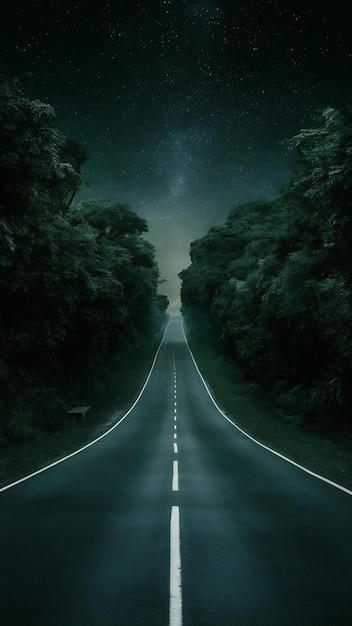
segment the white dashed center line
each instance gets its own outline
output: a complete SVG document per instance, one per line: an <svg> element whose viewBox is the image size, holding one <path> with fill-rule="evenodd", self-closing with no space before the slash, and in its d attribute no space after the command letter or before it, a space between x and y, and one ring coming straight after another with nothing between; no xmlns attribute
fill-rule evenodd
<svg viewBox="0 0 352 626"><path fill-rule="evenodd" d="M178 462L176 459L173 463L173 472L172 487L172 491L179 491L179 485L178 466Z"/></svg>
<svg viewBox="0 0 352 626"><path fill-rule="evenodd" d="M169 626L182 626L182 590L181 567L180 534L179 506L172 506L171 512L170 529L170 594L169 617Z"/></svg>
<svg viewBox="0 0 352 626"><path fill-rule="evenodd" d="M169 626L182 626L183 619L182 610L182 591L181 568L180 531L180 521L179 506L172 506L171 512L170 529L170 594L169 617ZM173 355L174 383L174 414L173 418L174 424L174 433L173 438L177 441L177 393L176 374L175 355ZM179 471L178 460L173 460L172 492L179 492ZM175 441L173 444L173 451L175 455L178 454L178 445Z"/></svg>

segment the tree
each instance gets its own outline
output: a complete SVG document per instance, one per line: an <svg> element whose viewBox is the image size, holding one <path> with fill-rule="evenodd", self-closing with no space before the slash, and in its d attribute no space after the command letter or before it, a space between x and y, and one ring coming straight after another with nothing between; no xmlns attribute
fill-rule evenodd
<svg viewBox="0 0 352 626"><path fill-rule="evenodd" d="M17 79L10 80L0 75L0 175L2 182L2 191L0 205L0 210L3 215L11 219L22 214L38 203L38 196L47 195L51 189L59 184L62 177L60 170L59 152L64 138L54 129L53 124L55 116L52 107L39 101L26 99L21 84Z"/></svg>
<svg viewBox="0 0 352 626"><path fill-rule="evenodd" d="M60 425L64 416L63 401L78 374L89 373L92 379L112 355L124 345L136 346L163 321L157 296L158 271L153 246L141 237L147 230L147 223L129 208L119 203L86 202L81 204L73 204L74 196L82 184L81 168L88 155L76 141L63 137L54 127L55 113L50 106L27 98L19 81L0 78L0 175L2 183L0 226L0 441L16 440L30 436L37 427L54 429Z"/></svg>
<svg viewBox="0 0 352 626"><path fill-rule="evenodd" d="M195 327L199 306L203 307L223 349L238 361L247 377L281 390L279 401L286 411L293 412L307 423L332 428L351 428L352 395L350 389L352 370L352 160L352 104L350 100L337 108L327 108L319 115L317 128L304 129L288 143L298 154L292 178L284 185L278 198L273 202L251 203L234 209L223 227L212 228L205 237L191 244L191 266L180 274L182 281L182 310Z"/></svg>

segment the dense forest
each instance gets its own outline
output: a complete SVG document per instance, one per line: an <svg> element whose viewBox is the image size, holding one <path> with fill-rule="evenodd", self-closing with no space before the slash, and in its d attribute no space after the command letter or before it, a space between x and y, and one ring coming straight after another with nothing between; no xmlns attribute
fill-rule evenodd
<svg viewBox="0 0 352 626"><path fill-rule="evenodd" d="M180 273L182 310L190 329L204 337L214 337L225 354L239 364L246 378L263 386L282 412L308 427L333 432L351 432L352 392L352 104L350 100L334 108L327 108L318 114L313 128L302 130L286 144L297 156L292 177L281 189L277 199L251 202L231 210L225 225L211 228L205 237L191 243L191 266Z"/></svg>
<svg viewBox="0 0 352 626"><path fill-rule="evenodd" d="M166 317L167 297L157 295L158 271L153 246L141 236L147 231L147 224L128 207L118 203L90 202L74 203L75 196L82 184L81 168L88 156L76 141L65 137L55 128L55 115L51 106L28 98L20 80L0 77L0 174L1 184L0 217L0 444L26 439L39 429L59 429L67 409L67 403L78 377L84 375L86 381L95 376L112 355L128 346L137 348L141 341L162 325Z"/></svg>

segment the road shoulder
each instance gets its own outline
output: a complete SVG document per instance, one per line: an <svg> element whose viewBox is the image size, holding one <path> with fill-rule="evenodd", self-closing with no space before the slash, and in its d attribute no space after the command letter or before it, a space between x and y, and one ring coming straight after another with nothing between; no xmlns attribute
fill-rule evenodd
<svg viewBox="0 0 352 626"><path fill-rule="evenodd" d="M227 416L238 426L257 440L295 462L320 475L349 489L352 489L352 448L342 441L333 441L326 435L307 431L298 426L294 419L281 417L264 397L258 386L244 380L238 368L227 360L211 345L196 341L194 337L188 337L190 346L199 368L206 381L216 401Z"/></svg>

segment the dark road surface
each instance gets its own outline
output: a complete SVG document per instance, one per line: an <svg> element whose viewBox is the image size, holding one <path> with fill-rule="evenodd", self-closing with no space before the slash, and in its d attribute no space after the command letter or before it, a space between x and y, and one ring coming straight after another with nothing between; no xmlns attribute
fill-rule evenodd
<svg viewBox="0 0 352 626"><path fill-rule="evenodd" d="M216 409L196 369L183 336L180 318L172 318L146 388L136 406L111 433L80 453L30 479L0 492L0 626L140 626L352 626L352 496L306 473L257 445L231 425Z"/></svg>

